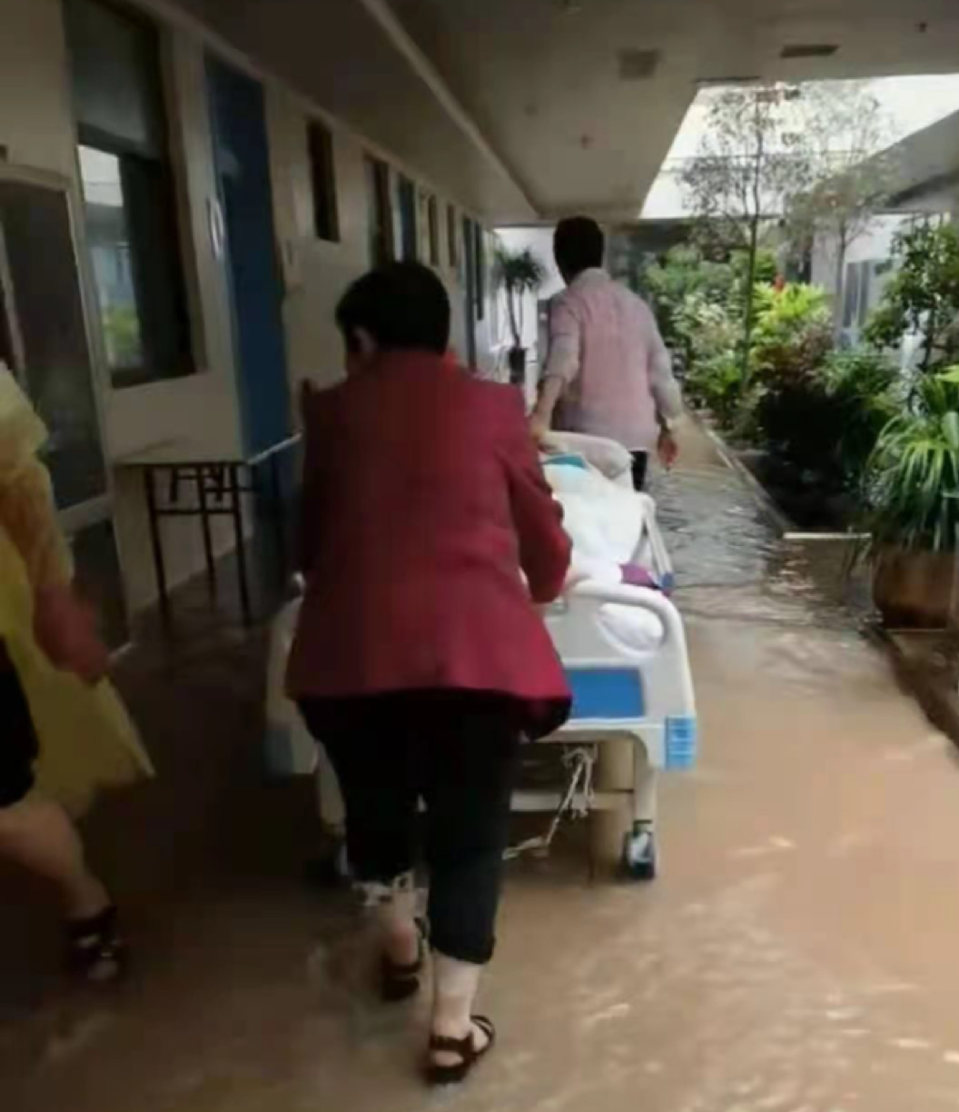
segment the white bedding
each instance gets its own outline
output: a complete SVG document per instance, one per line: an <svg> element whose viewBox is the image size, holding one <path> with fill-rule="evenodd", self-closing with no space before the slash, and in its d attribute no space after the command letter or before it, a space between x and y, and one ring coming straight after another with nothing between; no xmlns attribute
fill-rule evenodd
<svg viewBox="0 0 959 1112"><path fill-rule="evenodd" d="M598 617L600 629L620 649L628 653L644 653L658 649L664 638L664 626L659 617L649 609L617 603L607 603L599 608Z"/></svg>

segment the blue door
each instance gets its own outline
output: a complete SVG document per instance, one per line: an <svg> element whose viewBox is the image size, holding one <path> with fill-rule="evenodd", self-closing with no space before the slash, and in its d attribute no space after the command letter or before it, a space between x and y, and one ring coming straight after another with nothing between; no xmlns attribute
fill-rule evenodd
<svg viewBox="0 0 959 1112"><path fill-rule="evenodd" d="M264 96L261 84L213 57L208 57L207 68L216 172L226 234L225 252L229 270L244 448L247 454L258 453L291 435L291 411L281 304L282 289L276 249Z"/></svg>

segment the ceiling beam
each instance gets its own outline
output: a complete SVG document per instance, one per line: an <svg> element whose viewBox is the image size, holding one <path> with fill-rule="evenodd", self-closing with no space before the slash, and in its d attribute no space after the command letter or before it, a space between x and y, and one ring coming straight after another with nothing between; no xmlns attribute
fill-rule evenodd
<svg viewBox="0 0 959 1112"><path fill-rule="evenodd" d="M433 63L409 34L386 0L357 0L381 28L393 45L406 60L417 75L426 85L449 117L488 160L517 190L533 216L539 215L538 208L531 198L527 188L491 144L479 126L449 87Z"/></svg>

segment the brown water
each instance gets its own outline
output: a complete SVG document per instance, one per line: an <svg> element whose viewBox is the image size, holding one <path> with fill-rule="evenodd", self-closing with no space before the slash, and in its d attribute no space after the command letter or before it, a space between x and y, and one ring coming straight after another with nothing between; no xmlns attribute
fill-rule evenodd
<svg viewBox="0 0 959 1112"><path fill-rule="evenodd" d="M657 502L658 515L677 574L676 603L686 615L744 621L758 621L846 630L872 618L866 574L851 564L852 543L842 540L787 540L753 493L736 473L715 456L713 461L655 476L650 489Z"/></svg>
<svg viewBox="0 0 959 1112"><path fill-rule="evenodd" d="M210 632L183 662L143 651L129 660L125 683L163 775L153 790L99 815L91 843L123 899L138 957L132 982L119 992L77 996L59 989L48 913L0 889L0 1104L5 1112L313 1112L318 1109L410 1112L435 1106L465 1112L929 1112L959 1108L959 774L952 749L896 687L885 659L857 634L858 614L819 552L785 544L695 428L686 436L683 466L657 486L679 575L702 732L702 759L692 773L664 776L660 785L663 876L649 887L589 881L580 849L510 868L501 923L501 944L480 1004L499 1024L500 1045L464 1090L439 1096L424 1093L413 1068L424 1043L425 1003L384 1012L366 992L362 966L350 992L330 974L330 949L347 925L342 905L303 888L295 864L310 846L309 792L264 788L256 778L262 657L256 643Z"/></svg>

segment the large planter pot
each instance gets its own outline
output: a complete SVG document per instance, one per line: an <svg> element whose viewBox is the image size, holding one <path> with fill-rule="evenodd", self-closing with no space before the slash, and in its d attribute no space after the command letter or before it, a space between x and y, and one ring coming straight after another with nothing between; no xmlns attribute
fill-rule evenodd
<svg viewBox="0 0 959 1112"><path fill-rule="evenodd" d="M512 347L508 353L508 365L510 373L510 382L515 385L525 386L527 352L525 348L517 347Z"/></svg>
<svg viewBox="0 0 959 1112"><path fill-rule="evenodd" d="M899 628L941 629L956 623L959 594L957 580L957 552L937 552L919 549L903 549L886 545L874 556L873 597L887 627Z"/></svg>

